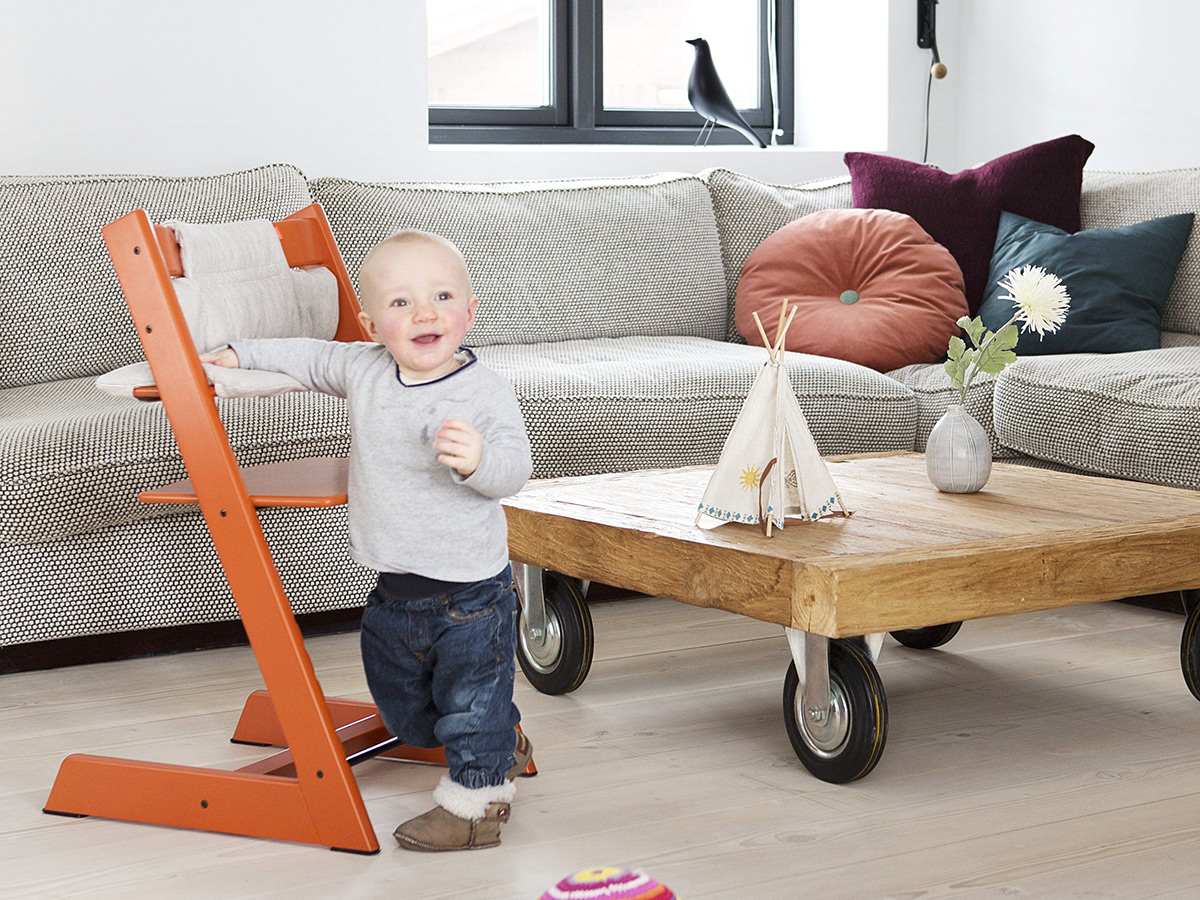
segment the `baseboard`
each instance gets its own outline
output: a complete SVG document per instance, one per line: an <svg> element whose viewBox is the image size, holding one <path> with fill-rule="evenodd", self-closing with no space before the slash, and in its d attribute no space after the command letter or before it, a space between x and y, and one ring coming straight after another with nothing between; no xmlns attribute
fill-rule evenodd
<svg viewBox="0 0 1200 900"><path fill-rule="evenodd" d="M47 669L119 660L246 645L248 640L241 620L235 620L67 638L0 647L0 674ZM305 637L358 630L363 607L297 615L296 621Z"/></svg>

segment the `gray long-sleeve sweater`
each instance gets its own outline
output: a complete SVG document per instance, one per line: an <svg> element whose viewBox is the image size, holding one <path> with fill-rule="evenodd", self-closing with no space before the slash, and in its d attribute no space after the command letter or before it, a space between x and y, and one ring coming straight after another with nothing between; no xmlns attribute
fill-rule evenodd
<svg viewBox="0 0 1200 900"><path fill-rule="evenodd" d="M410 573L444 581L473 582L497 575L508 562L506 519L498 499L516 493L532 474L531 449L515 394L507 381L478 362L469 350L466 363L450 374L430 382L404 385L389 351L381 344L333 342L310 339L239 340L232 345L242 367L284 372L311 389L346 398L351 432L348 496L350 553L356 561L376 571ZM438 461L432 442L443 421L452 417L470 422L483 436L483 452L478 468L468 479Z"/></svg>

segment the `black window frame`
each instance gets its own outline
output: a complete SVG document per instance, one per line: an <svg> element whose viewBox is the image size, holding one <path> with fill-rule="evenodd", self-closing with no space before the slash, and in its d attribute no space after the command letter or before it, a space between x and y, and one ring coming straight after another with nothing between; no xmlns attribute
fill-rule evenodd
<svg viewBox="0 0 1200 900"><path fill-rule="evenodd" d="M603 0L552 0L551 104L540 107L429 107L429 140L431 144L544 144L551 143L693 145L704 121L694 110L636 110L603 108ZM771 4L775 6L777 71L779 76L779 144L788 145L794 141L794 0L758 0L760 28L759 107L740 111L757 134L770 145L773 117L768 50L767 18ZM729 128L715 128L707 142L711 145L748 145L746 138Z"/></svg>

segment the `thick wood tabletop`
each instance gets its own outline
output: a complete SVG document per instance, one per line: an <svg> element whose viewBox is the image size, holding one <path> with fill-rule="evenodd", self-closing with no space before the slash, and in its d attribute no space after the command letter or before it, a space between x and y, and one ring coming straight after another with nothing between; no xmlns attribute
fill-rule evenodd
<svg viewBox="0 0 1200 900"><path fill-rule="evenodd" d="M511 558L571 575L701 606L715 607L833 637L839 637L1119 598L1155 592L1200 587L1200 492L997 463L984 490L970 495L941 494L927 482L922 454L902 453L826 460L852 517L832 516L813 523L791 520L768 540L755 525L695 526L695 515L713 468L697 467L534 481L506 504Z"/></svg>

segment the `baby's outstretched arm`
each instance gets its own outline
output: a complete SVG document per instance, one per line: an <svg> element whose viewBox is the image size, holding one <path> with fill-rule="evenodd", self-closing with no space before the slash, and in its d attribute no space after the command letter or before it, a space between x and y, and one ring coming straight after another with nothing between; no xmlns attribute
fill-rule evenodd
<svg viewBox="0 0 1200 900"><path fill-rule="evenodd" d="M381 345L365 342L343 342L306 338L276 338L272 339L237 339L225 350L203 355L202 360L225 366L276 372L290 376L308 389L343 397L355 372L370 364L370 357L378 354Z"/></svg>
<svg viewBox="0 0 1200 900"><path fill-rule="evenodd" d="M199 354L199 358L202 363L210 363L221 367L236 368L240 367L239 359L233 348L228 346L219 350L208 353Z"/></svg>

